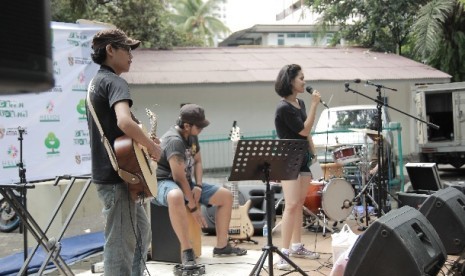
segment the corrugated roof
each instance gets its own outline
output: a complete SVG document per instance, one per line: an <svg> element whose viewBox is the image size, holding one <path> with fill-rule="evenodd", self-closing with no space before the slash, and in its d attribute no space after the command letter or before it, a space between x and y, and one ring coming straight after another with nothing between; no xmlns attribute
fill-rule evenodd
<svg viewBox="0 0 465 276"><path fill-rule="evenodd" d="M130 72L121 75L131 84L179 84L265 82L274 82L280 68L286 64L296 63L303 67L306 80L346 81L358 78L364 80L429 79L451 78L450 75L423 64L398 55L373 52L359 48L326 48L292 47L279 48L267 47L254 47L248 48L234 47L232 48L186 48L163 51L145 49L133 51L133 61Z"/></svg>

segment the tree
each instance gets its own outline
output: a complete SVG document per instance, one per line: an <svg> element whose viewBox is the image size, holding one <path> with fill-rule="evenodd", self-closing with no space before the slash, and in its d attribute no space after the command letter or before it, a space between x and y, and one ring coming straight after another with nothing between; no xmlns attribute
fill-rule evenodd
<svg viewBox="0 0 465 276"><path fill-rule="evenodd" d="M169 23L166 10L162 0L51 0L52 21L73 22L81 18L108 23L114 25L123 30L129 35L142 41L142 47L147 48L168 49L177 46L190 46L201 45L202 42L191 39L188 35L177 30Z"/></svg>
<svg viewBox="0 0 465 276"><path fill-rule="evenodd" d="M214 37L220 35L229 33L230 31L219 19L215 17L215 10L217 7L219 0L206 0L205 2L202 0L172 0L172 7L176 11L169 16L178 29L190 34L195 38L204 41L207 46L214 46Z"/></svg>
<svg viewBox="0 0 465 276"><path fill-rule="evenodd" d="M340 26L340 30L335 37L336 40L343 38L355 44L381 51L393 52L401 54L403 45L407 42L410 31L410 27L420 6L428 0L364 0L366 1L354 0L337 1L331 0L305 0L311 10L321 14L320 22L323 26L336 25Z"/></svg>
<svg viewBox="0 0 465 276"><path fill-rule="evenodd" d="M413 26L413 30L415 39L414 53L418 59L436 68L452 75L452 81L465 81L465 10L463 0L459 1L455 0L432 0L420 9L418 19Z"/></svg>

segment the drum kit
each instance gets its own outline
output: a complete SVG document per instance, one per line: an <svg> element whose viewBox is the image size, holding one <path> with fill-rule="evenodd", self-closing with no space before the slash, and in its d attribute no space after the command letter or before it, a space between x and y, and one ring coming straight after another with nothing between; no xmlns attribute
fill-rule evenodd
<svg viewBox="0 0 465 276"><path fill-rule="evenodd" d="M327 229L332 232L332 229L327 227L328 221L334 221L333 227L348 218L354 211L354 205L361 201L366 205L367 196L376 207L376 203L373 199L373 197L369 195L368 190L372 185L371 181L366 182L369 170L368 145L365 134L365 144L357 151L357 147L345 145L337 147L333 151L333 156L335 163L320 164L324 174L324 181L318 182L312 182L308 189L304 205L304 214L309 223L307 224L314 227L316 219L318 222L317 228L322 227L324 237ZM362 183L362 188L356 196L353 186L344 179L344 166L350 163L355 163L360 171ZM371 129L352 129L355 131L363 132L366 134L373 134ZM358 212L353 214L357 216Z"/></svg>

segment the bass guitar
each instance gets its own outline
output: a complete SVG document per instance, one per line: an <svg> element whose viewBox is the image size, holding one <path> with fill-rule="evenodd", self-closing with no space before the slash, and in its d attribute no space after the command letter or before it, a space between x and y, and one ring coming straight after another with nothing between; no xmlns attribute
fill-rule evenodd
<svg viewBox="0 0 465 276"><path fill-rule="evenodd" d="M250 240L254 233L254 228L252 222L249 217L248 212L250 208L251 204L250 198L242 207L239 202L238 182L230 182L230 189L233 195L233 202L231 218L228 234L229 234L230 239L243 240ZM235 120L230 134L230 138L232 142L233 149L233 153L236 151L237 144L240 139L240 128L236 124Z"/></svg>
<svg viewBox="0 0 465 276"><path fill-rule="evenodd" d="M150 158L146 148L140 145L127 135L123 135L115 140L114 145L115 153L119 168L128 173L128 177L123 177L128 186L129 191L133 200L137 201L146 198L150 198L157 194L157 179L156 175L157 163ZM141 125L142 130L152 139L156 137L157 119L156 115L148 109L146 109L146 113L150 120L151 129L148 134ZM127 178L132 179L127 182Z"/></svg>

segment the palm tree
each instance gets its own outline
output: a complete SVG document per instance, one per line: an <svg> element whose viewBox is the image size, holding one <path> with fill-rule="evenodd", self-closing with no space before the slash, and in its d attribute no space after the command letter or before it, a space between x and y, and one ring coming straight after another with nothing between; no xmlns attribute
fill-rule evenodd
<svg viewBox="0 0 465 276"><path fill-rule="evenodd" d="M205 2L202 0L172 0L172 6L175 11L170 16L175 25L179 27L183 31L191 35L195 38L201 39L207 46L214 46L214 37L220 35L229 33L230 31L215 15L215 10L220 0L206 0Z"/></svg>
<svg viewBox="0 0 465 276"><path fill-rule="evenodd" d="M462 0L432 0L422 7L418 14L418 18L413 26L413 30L415 38L414 53L422 61L438 69L451 74L453 81L465 81L465 7Z"/></svg>

